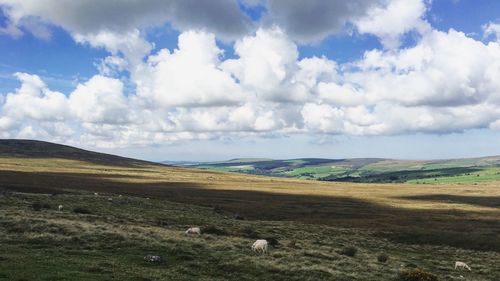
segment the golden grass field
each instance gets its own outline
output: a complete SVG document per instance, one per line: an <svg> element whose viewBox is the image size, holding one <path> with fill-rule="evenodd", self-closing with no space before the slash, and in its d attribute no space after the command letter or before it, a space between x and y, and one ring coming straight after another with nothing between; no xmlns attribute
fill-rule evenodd
<svg viewBox="0 0 500 281"><path fill-rule="evenodd" d="M94 192L115 198L118 194L144 202L150 201L159 206L169 206L176 203L190 210L182 216L193 217L191 206L203 214L208 214L190 221L199 224L217 224L218 219L210 216L222 216L221 225L225 228L240 228L245 225L265 229L264 233L276 235L282 240L294 240L309 246L311 233L304 235L304 228L315 232L315 240L325 228L333 233L341 232L342 245L346 245L352 232L363 237L356 245L371 244L370 256L376 255L377 243L390 244L385 251L392 255L400 255L393 262L412 261L413 265L421 263L451 279L458 276L444 266L448 261L442 261L448 256L456 258L456 253L466 251L473 261L485 260L481 273L467 276L468 280L494 280L500 276L498 267L493 269L500 259L500 183L419 185L413 184L363 184L310 181L198 170L142 163L132 163L102 164L76 160L47 158L3 156L0 160L0 190L22 194L57 194L72 204L81 196L81 205L92 205L90 194ZM301 268L311 268L311 263L324 267L326 262L336 260L324 247L315 247L313 253L304 254L305 249L301 249ZM326 276L319 280L369 280L366 274L350 275L346 272L335 274L324 269ZM282 280L275 276L285 268L282 260L298 254L291 250L274 258L280 269L268 276L264 275L254 280ZM219 279L222 280L253 280L247 271ZM243 247L241 239L230 234L223 239L233 239L231 253ZM431 251L440 251L439 266L434 269L431 260L422 261L422 257L433 258ZM20 204L11 213L26 219L32 216ZM384 280L396 271L387 268L371 280ZM121 206L121 212L134 217L130 210L138 211L137 206L131 207ZM141 223L139 232L146 231L157 232L157 225L148 230L147 223ZM74 216L65 219L65 224L77 223ZM325 241L334 244L336 238L324 237ZM246 219L242 221L231 219L236 214ZM176 273L180 281L190 276ZM190 225L176 220L179 228ZM281 272L290 280L307 280L291 278L288 273ZM345 270L361 270L358 265ZM291 233L277 233L273 228ZM93 207L102 210L106 206L98 205ZM183 239L172 238L178 244ZM349 279L335 279L341 275ZM301 242L301 234L307 239ZM361 249L362 255L368 255Z"/></svg>

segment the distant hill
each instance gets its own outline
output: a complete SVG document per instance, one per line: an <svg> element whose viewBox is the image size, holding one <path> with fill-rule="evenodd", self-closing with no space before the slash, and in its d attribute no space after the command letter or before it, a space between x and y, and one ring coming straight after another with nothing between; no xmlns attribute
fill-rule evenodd
<svg viewBox="0 0 500 281"><path fill-rule="evenodd" d="M406 182L421 183L493 181L500 180L500 156L460 159L432 160L399 160L379 158L328 159L316 158L306 158L279 160L265 159L232 159L228 161L193 164L189 166L203 169L273 176L332 181L363 182Z"/></svg>
<svg viewBox="0 0 500 281"><path fill-rule="evenodd" d="M110 165L130 166L144 164L160 165L161 164L134 159L108 154L95 152L77 148L70 146L35 140L4 139L0 139L0 157L18 157L41 158L58 158L63 159L84 161L97 164Z"/></svg>

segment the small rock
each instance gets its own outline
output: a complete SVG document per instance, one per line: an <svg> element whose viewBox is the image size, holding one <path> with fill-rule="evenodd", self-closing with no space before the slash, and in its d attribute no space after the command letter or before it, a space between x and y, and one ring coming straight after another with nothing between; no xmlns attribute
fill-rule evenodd
<svg viewBox="0 0 500 281"><path fill-rule="evenodd" d="M157 263L161 262L161 257L156 255L146 255L144 258L145 261L148 262Z"/></svg>

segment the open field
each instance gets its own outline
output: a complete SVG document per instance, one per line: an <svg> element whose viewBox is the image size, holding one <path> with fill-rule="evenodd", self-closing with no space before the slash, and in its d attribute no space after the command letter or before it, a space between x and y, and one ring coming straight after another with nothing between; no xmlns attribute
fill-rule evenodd
<svg viewBox="0 0 500 281"><path fill-rule="evenodd" d="M468 280L500 280L500 184L494 181L471 184L368 184L309 181L197 170L157 165L150 163L122 160L115 162L70 159L28 156L22 154L10 155L5 150L0 159L0 280L290 280L393 280L401 265L421 267L445 280L458 280L460 274ZM249 251L254 239L272 237L281 243L268 254L260 256ZM198 237L186 237L182 231L193 225L212 228L216 234L203 234ZM166 261L158 265L148 264L141 259L147 254L159 254ZM472 268L472 272L457 272L452 269L455 260L466 261ZM342 253L343 249L352 246L358 250L354 258ZM376 261L379 254L389 255L386 263ZM56 210L59 204L66 206L62 213ZM84 209L86 214L73 212L75 208Z"/></svg>
<svg viewBox="0 0 500 281"><path fill-rule="evenodd" d="M222 162L187 164L186 166L218 171L237 172L251 174L308 179L315 179L331 181L377 183L422 183L426 184L443 183L467 183L500 181L500 157L490 157L463 159L416 161L370 158L348 159L323 159L311 158L284 160L260 159L238 159Z"/></svg>

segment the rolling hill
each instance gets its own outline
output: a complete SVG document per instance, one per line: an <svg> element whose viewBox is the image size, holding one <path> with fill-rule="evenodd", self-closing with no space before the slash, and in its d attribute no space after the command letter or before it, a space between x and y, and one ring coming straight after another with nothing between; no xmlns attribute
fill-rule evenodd
<svg viewBox="0 0 500 281"><path fill-rule="evenodd" d="M5 139L0 139L0 157L33 158L54 158L89 162L97 164L112 165L129 165L129 166L146 164L157 165L155 163L134 159L108 154L95 152L64 145L47 142L43 141L33 140Z"/></svg>
<svg viewBox="0 0 500 281"><path fill-rule="evenodd" d="M499 280L500 233L500 191L497 183L418 185L398 183L392 184L313 181L222 172L170 166L92 152L45 142L8 140L1 141L0 158L0 280L254 280L394 280L403 264L409 269L417 267L433 273L444 279L459 280L459 275L464 275L467 280ZM258 238L273 238L279 242L268 254L258 255L249 250L252 243ZM472 272L453 271L453 260L465 260L473 268ZM203 235L192 237L184 235L185 228L200 225ZM160 255L164 260L156 265L142 259L148 254ZM388 256L388 261L378 261L381 255Z"/></svg>
<svg viewBox="0 0 500 281"><path fill-rule="evenodd" d="M424 160L418 161L375 158L337 159L304 158L283 160L261 159L233 159L229 161L188 164L183 165L204 169L222 171L282 177L291 177L303 179L313 179L329 181L356 182L371 182L388 183L392 182L421 183L440 183L447 182L451 183L489 181L495 181L500 180L500 156L463 159L437 160Z"/></svg>

